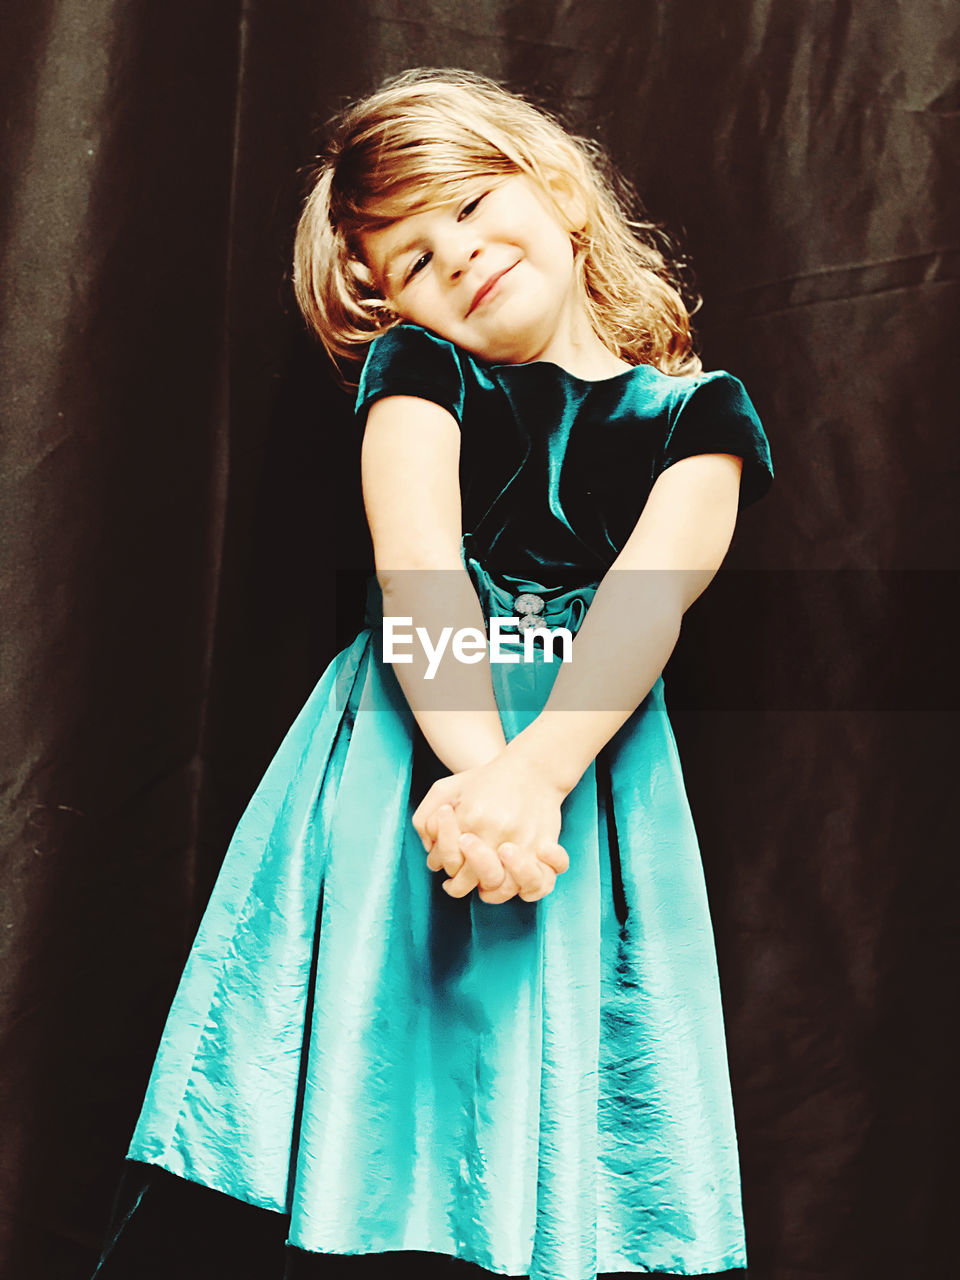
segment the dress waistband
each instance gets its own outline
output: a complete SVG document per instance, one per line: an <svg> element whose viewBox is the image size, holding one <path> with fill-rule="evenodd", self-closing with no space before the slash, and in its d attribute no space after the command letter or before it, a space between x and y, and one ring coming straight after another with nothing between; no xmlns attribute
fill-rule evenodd
<svg viewBox="0 0 960 1280"><path fill-rule="evenodd" d="M520 631L545 625L548 629L565 628L576 635L600 583L592 582L570 587L551 587L532 580L491 572L472 556L464 555L464 562L476 590L485 617L518 617Z"/></svg>
<svg viewBox="0 0 960 1280"><path fill-rule="evenodd" d="M538 627L564 628L576 634L599 586L599 582L589 582L571 587L552 587L533 580L489 570L464 549L461 558L475 588L484 617L519 618L519 629L515 636L521 638L524 631ZM364 626L377 628L382 624L382 597L376 576L372 575L368 582ZM504 633L505 641L511 638L509 633Z"/></svg>

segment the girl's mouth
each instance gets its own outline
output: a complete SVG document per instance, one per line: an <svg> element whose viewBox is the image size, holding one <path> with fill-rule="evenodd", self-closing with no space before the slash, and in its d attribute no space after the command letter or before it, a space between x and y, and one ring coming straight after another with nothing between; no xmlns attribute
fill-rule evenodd
<svg viewBox="0 0 960 1280"><path fill-rule="evenodd" d="M513 263L507 267L491 275L485 283L479 287L467 312L468 316L495 290L501 280L517 263Z"/></svg>

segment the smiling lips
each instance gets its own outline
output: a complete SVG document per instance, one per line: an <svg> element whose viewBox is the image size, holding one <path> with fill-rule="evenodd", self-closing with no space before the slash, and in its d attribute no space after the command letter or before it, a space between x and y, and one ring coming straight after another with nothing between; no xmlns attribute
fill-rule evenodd
<svg viewBox="0 0 960 1280"><path fill-rule="evenodd" d="M468 310L467 315L469 316L495 286L496 286L500 279L510 271L517 264L514 263L509 266L493 274L477 291Z"/></svg>

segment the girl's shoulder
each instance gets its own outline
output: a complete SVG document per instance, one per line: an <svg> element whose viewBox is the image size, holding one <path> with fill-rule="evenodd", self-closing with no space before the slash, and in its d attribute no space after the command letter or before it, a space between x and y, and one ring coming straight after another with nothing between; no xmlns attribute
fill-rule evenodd
<svg viewBox="0 0 960 1280"><path fill-rule="evenodd" d="M404 352L410 354L426 352L445 352L449 355L458 356L462 354L455 345L432 331L414 322L403 320L393 325L378 335L370 344L367 351L367 361L386 358L392 352Z"/></svg>
<svg viewBox="0 0 960 1280"><path fill-rule="evenodd" d="M733 394L737 392L746 393L743 383L734 374L722 369L714 369L682 374L667 374L657 370L662 382L678 406L694 396L702 398L706 392L707 396L715 395L720 396Z"/></svg>
<svg viewBox="0 0 960 1280"><path fill-rule="evenodd" d="M355 412L362 422L373 401L387 395L409 395L430 399L448 409L458 422L462 422L468 370L466 354L453 344L420 325L404 321L379 334L369 346L361 374L355 404Z"/></svg>
<svg viewBox="0 0 960 1280"><path fill-rule="evenodd" d="M684 375L661 375L669 385L668 393L671 403L671 418L682 414L688 417L707 416L716 414L742 416L755 422L759 427L759 418L755 407L742 381L735 375L725 370L706 370Z"/></svg>
<svg viewBox="0 0 960 1280"><path fill-rule="evenodd" d="M669 378L673 385L671 402L665 418L665 433L657 467L658 472L684 457L707 453L730 453L741 457L743 461L740 495L740 508L763 496L774 479L770 443L755 406L739 378L724 369Z"/></svg>

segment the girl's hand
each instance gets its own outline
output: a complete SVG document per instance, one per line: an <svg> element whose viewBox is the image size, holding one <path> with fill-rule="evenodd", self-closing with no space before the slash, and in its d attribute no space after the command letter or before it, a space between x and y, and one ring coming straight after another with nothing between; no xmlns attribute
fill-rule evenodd
<svg viewBox="0 0 960 1280"><path fill-rule="evenodd" d="M442 867L451 878L443 887L454 896L463 896L479 885L482 901L503 902L519 893L524 900L534 901L552 891L557 876L569 867L569 857L557 841L561 823L560 807L566 791L544 775L528 758L507 748L491 762L435 782L412 817L428 855L428 866L436 870Z"/></svg>
<svg viewBox="0 0 960 1280"><path fill-rule="evenodd" d="M461 897L479 887L481 900L490 903L502 903L519 894L525 901L535 901L553 890L557 875L569 867L569 858L560 844L538 851L537 858L532 858L513 844L505 842L495 851L472 833L461 833L453 808L445 803L428 819L428 828L437 830L437 840L427 861L432 870L447 869L451 878L445 881L443 887L450 896ZM459 871L451 871L455 864L459 864Z"/></svg>
<svg viewBox="0 0 960 1280"><path fill-rule="evenodd" d="M462 833L452 803L444 803L434 810L427 821L427 833L432 839L426 863L431 870L444 870L449 878L444 883L444 887L449 893L455 879L458 886L453 896L460 896L479 886L486 890L502 886L507 876L499 856L485 845L476 849L472 858L468 854L467 836Z"/></svg>

